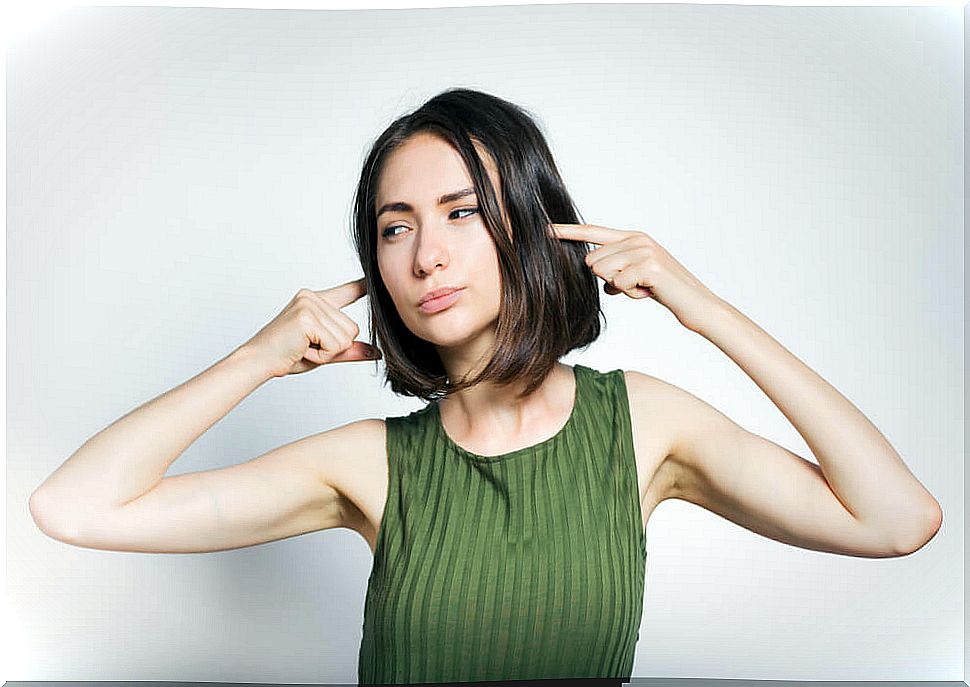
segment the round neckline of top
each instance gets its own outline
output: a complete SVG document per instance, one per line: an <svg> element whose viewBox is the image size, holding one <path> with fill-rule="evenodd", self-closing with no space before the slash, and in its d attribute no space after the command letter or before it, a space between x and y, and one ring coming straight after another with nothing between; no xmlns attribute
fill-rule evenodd
<svg viewBox="0 0 970 687"><path fill-rule="evenodd" d="M581 379L583 373L580 369L582 365L576 364L572 366L574 377L574 396L571 411L566 421L555 434L535 444L504 453L491 456L487 456L475 453L464 448L455 442L448 434L443 425L440 414L440 409L437 401L431 404L436 429L442 437L447 446L461 455L472 460L485 463L493 463L535 452L541 450L558 441L563 437L567 429L575 423L580 400L582 384Z"/></svg>

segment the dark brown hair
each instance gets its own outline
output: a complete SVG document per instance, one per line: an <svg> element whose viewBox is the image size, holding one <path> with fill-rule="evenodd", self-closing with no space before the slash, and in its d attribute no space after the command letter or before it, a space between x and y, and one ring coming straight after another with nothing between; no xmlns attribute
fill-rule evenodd
<svg viewBox="0 0 970 687"><path fill-rule="evenodd" d="M501 385L526 378L525 397L537 388L562 356L577 348L583 349L599 337L601 312L596 278L583 260L589 248L585 242L552 238L545 233L548 223L584 223L564 185L544 137L527 110L498 97L475 90L454 88L441 92L410 113L395 119L373 144L365 160L353 203L352 231L369 296L369 323L373 344L381 350L386 367L386 377L395 393L432 401L486 380ZM376 197L380 176L389 154L418 131L432 133L451 145L462 157L475 186L483 220L496 245L503 288L495 345L484 368L472 379L450 381L433 344L414 335L402 321L380 275L377 263ZM497 169L509 227L505 222L494 190L474 144L485 148Z"/></svg>

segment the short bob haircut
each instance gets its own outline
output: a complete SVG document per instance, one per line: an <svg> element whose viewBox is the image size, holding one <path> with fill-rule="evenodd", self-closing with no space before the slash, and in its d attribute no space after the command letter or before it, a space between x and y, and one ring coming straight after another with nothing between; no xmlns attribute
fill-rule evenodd
<svg viewBox="0 0 970 687"><path fill-rule="evenodd" d="M526 386L519 398L536 390L561 357L577 348L584 349L599 337L601 312L596 278L584 261L589 246L584 242L549 237L546 228L549 223L584 223L564 185L544 137L526 109L492 95L463 88L452 88L439 93L410 113L395 119L373 144L365 160L353 203L353 236L369 294L369 323L375 346L381 351L393 392L433 401L486 380L502 386L525 378ZM462 157L477 192L483 220L496 245L503 290L494 346L488 353L490 359L473 379L450 380L433 344L414 335L402 321L380 275L377 260L376 198L380 176L388 156L413 134L430 132L451 145ZM472 142L487 150L497 171L510 228L506 224L489 177Z"/></svg>

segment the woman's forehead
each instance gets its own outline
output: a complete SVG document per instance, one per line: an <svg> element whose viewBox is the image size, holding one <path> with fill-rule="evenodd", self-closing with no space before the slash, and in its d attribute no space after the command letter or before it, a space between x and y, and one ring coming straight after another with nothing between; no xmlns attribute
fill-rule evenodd
<svg viewBox="0 0 970 687"><path fill-rule="evenodd" d="M405 203L425 196L432 202L446 195L474 186L472 176L459 152L443 139L426 134L415 134L389 155L378 179L375 197L375 209L391 203ZM487 150L479 142L473 142L494 189L499 189L499 175Z"/></svg>

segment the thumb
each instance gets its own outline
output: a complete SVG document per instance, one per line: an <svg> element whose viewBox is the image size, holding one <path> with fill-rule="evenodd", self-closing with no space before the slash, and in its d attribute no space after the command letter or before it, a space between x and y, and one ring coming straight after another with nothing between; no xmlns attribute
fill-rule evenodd
<svg viewBox="0 0 970 687"><path fill-rule="evenodd" d="M350 347L332 358L330 362L345 362L354 361L377 360L382 358L381 353L374 347L366 342L354 341Z"/></svg>

